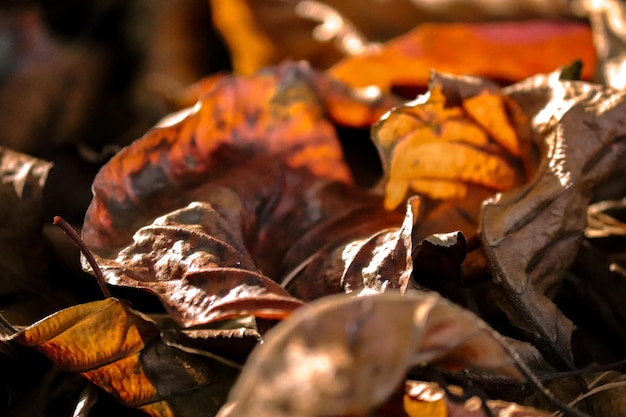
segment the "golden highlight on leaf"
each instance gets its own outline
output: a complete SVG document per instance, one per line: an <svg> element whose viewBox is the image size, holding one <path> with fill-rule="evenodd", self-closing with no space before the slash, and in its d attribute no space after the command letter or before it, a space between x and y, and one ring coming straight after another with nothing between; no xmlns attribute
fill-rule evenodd
<svg viewBox="0 0 626 417"><path fill-rule="evenodd" d="M444 391L435 383L412 381L408 381L405 388L405 394L403 400L405 410L409 417L448 417Z"/></svg>
<svg viewBox="0 0 626 417"><path fill-rule="evenodd" d="M117 397L123 404L146 403L158 396L157 390L147 377L140 363L139 356L146 345L158 337L159 332L153 322L147 320L116 299L109 298L102 300L80 305L60 311L16 334L15 340L23 345L35 347L62 369L80 373L91 382Z"/></svg>
<svg viewBox="0 0 626 417"><path fill-rule="evenodd" d="M485 89L478 94L462 101L461 105L449 106L442 91L442 85L435 82L427 95L394 109L373 128L373 138L383 158L386 169L385 198L385 207L391 211L404 201L408 192L420 193L436 199L466 198L472 185L490 189L494 192L508 190L524 182L524 173L514 164L512 156L520 156L520 144L516 133L507 116L504 100L500 94Z"/></svg>
<svg viewBox="0 0 626 417"><path fill-rule="evenodd" d="M139 316L129 312L128 308L115 299L107 299L69 308L58 312L21 332L15 339L26 346L35 346L45 351L47 355L57 358L59 366L66 370L82 371L98 361L109 362L131 355L141 350L146 342L155 337L158 333L152 322L147 321ZM77 356L72 353L77 351L84 352ZM103 339L93 336L96 334L100 335Z"/></svg>
<svg viewBox="0 0 626 417"><path fill-rule="evenodd" d="M95 385L110 393L125 406L139 408L154 417L173 417L179 415L181 402L192 416L215 414L221 405L239 370L215 356L189 347L180 349L159 336L160 331L155 323L117 299L108 298L104 300L75 306L58 312L6 338L18 343L36 348L63 370L79 373Z"/></svg>

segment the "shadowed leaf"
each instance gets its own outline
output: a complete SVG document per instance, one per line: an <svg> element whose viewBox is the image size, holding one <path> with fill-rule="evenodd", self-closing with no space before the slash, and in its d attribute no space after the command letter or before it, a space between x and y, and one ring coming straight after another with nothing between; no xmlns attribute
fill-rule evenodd
<svg viewBox="0 0 626 417"><path fill-rule="evenodd" d="M500 305L514 324L524 330L541 349L563 365L571 365L570 341L574 326L548 298L559 285L565 272L572 262L581 242L586 224L586 210L594 187L609 174L624 153L626 126L623 115L626 110L626 101L622 92L583 82L558 80L558 72L550 75L534 77L504 90L505 94L515 100L532 121L532 126L542 153L542 160L535 177L521 189L499 194L485 203L481 220L480 235L496 281L503 287L504 297Z"/></svg>
<svg viewBox="0 0 626 417"><path fill-rule="evenodd" d="M159 417L176 416L189 417L204 416L218 409L238 373L238 369L229 365L215 356L194 353L192 349L183 350L165 343L159 336L159 330L153 322L116 299L109 298L104 300L76 306L58 312L22 330L10 337L16 343L37 348L63 370L77 372L97 386L110 393L126 406L138 408L152 416Z"/></svg>

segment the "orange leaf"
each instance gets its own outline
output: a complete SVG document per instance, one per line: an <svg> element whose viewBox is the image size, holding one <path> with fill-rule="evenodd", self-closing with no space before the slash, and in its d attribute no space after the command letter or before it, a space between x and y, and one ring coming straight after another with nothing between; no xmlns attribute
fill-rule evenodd
<svg viewBox="0 0 626 417"><path fill-rule="evenodd" d="M9 337L22 345L35 347L63 370L77 372L97 386L110 393L126 406L139 408L154 417L173 417L183 404L189 415L203 415L211 412L215 413L239 371L219 361L194 353L192 349L182 350L166 344L159 336L159 330L153 322L115 298L75 306L58 312ZM188 404L191 396L194 403Z"/></svg>
<svg viewBox="0 0 626 417"><path fill-rule="evenodd" d="M329 70L332 75L351 85L360 87L375 85L388 92L394 86L422 87L427 85L431 70L461 74L475 75L506 82L514 82L538 73L545 73L580 59L584 64L583 79L591 79L596 63L596 56L589 27L585 24L541 21L517 22L422 24L412 31L387 43L380 51L349 58L337 64Z"/></svg>
<svg viewBox="0 0 626 417"><path fill-rule="evenodd" d="M386 167L385 204L386 209L393 209L403 202L409 190L439 199L465 198L469 193L469 187L477 186L493 190L493 192L506 190L522 183L525 177L520 166L513 161L510 155L519 156L521 146L517 135L507 116L508 110L514 104L506 102L500 94L492 91L486 85L478 94L464 100L457 105L452 105L442 92L443 84L435 79L428 95L394 109L373 128L373 137L382 155Z"/></svg>
<svg viewBox="0 0 626 417"><path fill-rule="evenodd" d="M391 96L382 94L361 96L337 81L302 64L287 63L279 67L267 69L251 77L226 76L197 85L198 103L192 108L176 114L121 151L104 166L94 181L94 197L87 212L82 237L95 255L108 283L146 289L158 295L170 314L182 325L191 326L242 314L263 317L281 318L302 304L269 278L278 279L282 257L290 246L313 225L335 213L338 207L350 209L372 199L354 186L332 121L354 126L368 126L397 101Z"/></svg>
<svg viewBox="0 0 626 417"><path fill-rule="evenodd" d="M272 160L290 170L307 170L322 181L336 181L348 184L352 181L331 121L325 115L327 109L331 118L352 126L367 126L399 101L383 95L372 98L359 97L344 86L302 64L287 63L280 67L267 69L251 77L224 77L215 84L211 83L204 94L196 93L201 97L195 107L172 116L151 130L142 138L122 150L104 166L93 182L94 197L86 215L83 239L96 254L104 248L118 247L130 241L133 232L160 214L181 206L180 202L163 199L161 208L147 201L161 195L181 193L222 177L230 168L243 166L253 158L267 157L266 165ZM349 103L349 112L342 110Z"/></svg>

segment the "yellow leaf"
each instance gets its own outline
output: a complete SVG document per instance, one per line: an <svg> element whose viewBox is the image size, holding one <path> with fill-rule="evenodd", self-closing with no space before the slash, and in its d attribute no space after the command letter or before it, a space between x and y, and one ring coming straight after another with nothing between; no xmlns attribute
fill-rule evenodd
<svg viewBox="0 0 626 417"><path fill-rule="evenodd" d="M403 401L405 410L409 417L446 417L448 414L445 398L445 393L439 385L435 383L412 381L407 381L405 388L405 393Z"/></svg>
<svg viewBox="0 0 626 417"><path fill-rule="evenodd" d="M373 138L382 156L386 172L385 193L385 207L391 211L403 202L409 189L436 199L461 199L466 198L470 188L475 185L495 192L508 190L522 183L525 177L522 169L514 161L520 154L520 144L516 132L508 118L508 106L501 95L485 90L455 106L448 105L440 83L435 82L428 94L391 111L373 130Z"/></svg>

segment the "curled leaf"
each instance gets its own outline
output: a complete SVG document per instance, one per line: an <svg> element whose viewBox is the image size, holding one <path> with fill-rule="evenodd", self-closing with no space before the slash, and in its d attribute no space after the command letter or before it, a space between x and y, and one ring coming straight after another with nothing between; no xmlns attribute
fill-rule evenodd
<svg viewBox="0 0 626 417"><path fill-rule="evenodd" d="M308 256L302 263L298 264L282 283L290 293L304 300L310 300L331 294L343 292L359 295L379 293L392 289L406 290L412 272L413 230L420 217L420 203L417 197L408 202L403 220L395 213L390 214L380 210L370 210L360 213L350 213L350 221L342 216L325 225L319 230L313 229L304 244L304 248L309 250L325 241L316 235L323 232L329 240L318 249L313 248L313 254ZM298 247L293 251L303 249Z"/></svg>
<svg viewBox="0 0 626 417"><path fill-rule="evenodd" d="M76 306L58 312L12 335L9 339L20 344L37 348L63 370L77 372L97 386L110 393L126 406L138 408L154 417L164 417L176 415L195 416L199 417L217 411L239 370L206 355L195 354L170 346L160 339L155 323L116 299L109 298L104 300Z"/></svg>
<svg viewBox="0 0 626 417"><path fill-rule="evenodd" d="M352 102L361 114L353 121L367 126L394 103L381 96L375 99L361 100L348 94L349 90L304 65L287 63L280 67L267 69L251 77L225 76L208 90L194 107L172 116L165 122L150 130L144 137L125 148L106 164L94 180L94 198L87 212L83 233L84 240L96 254L110 254L131 240L132 233L159 215L194 201L188 194L211 181L225 181L233 168L251 164L261 166L254 174L265 176L268 169L279 178L266 178L257 192L239 193L248 210L261 210L258 205L283 202L281 208L291 200L276 201L276 194L283 185L299 185L294 170L307 172L321 182L335 181L351 184L350 172L343 161L341 149L332 124L325 116L325 106L331 106L337 101ZM229 186L243 185L236 181Z"/></svg>
<svg viewBox="0 0 626 417"><path fill-rule="evenodd" d="M277 279L283 255L300 236L338 210L358 207L371 200L354 186L330 117L353 126L369 124L395 102L390 96L360 98L346 87L302 64L288 63L276 68L270 68L250 77L227 76L209 85L194 108L176 114L122 151L103 167L94 182L94 197L86 215L83 231L84 240L97 257L109 283L147 289L159 296L170 313L183 325L190 326L237 315L280 318L301 304L268 277Z"/></svg>
<svg viewBox="0 0 626 417"><path fill-rule="evenodd" d="M150 225L139 229L134 237L134 243L122 250L114 260L98 259L99 264L109 283L146 289L158 294L170 315L184 326L192 326L234 316L253 314L258 317L281 318L302 304L256 268L242 241L236 219L239 211L224 202L232 201L226 198L215 205L204 203L192 203L187 207L158 218ZM225 195L237 202L233 195L225 191Z"/></svg>
<svg viewBox="0 0 626 417"><path fill-rule="evenodd" d="M420 97L414 101L395 108L373 127L372 135L382 157L385 169L385 207L392 210L405 199L408 192L421 193L436 199L465 199L476 188L485 188L494 192L510 189L524 182L525 176L524 168L516 161L528 147L524 137L520 137L515 129L516 121L509 116L517 114L516 104L502 95L495 86L482 82L449 81L444 77L434 75L429 93Z"/></svg>
<svg viewBox="0 0 626 417"><path fill-rule="evenodd" d="M264 344L254 351L229 396L229 400L219 416L275 416L365 415L385 400L403 380L410 365L431 364L449 369L482 368L516 377L521 375L502 338L474 315L442 299L433 293L409 293L403 296L392 292L362 297L332 296L313 302L276 326L267 336Z"/></svg>
<svg viewBox="0 0 626 417"><path fill-rule="evenodd" d="M485 202L481 219L480 235L496 280L503 289L504 295L501 306L515 325L524 330L537 345L562 365L571 366L570 341L574 326L549 299L573 260L582 239L586 224L587 206L594 187L609 174L626 150L626 124L623 117L626 106L626 99L623 92L583 82L560 80L557 73L546 76L537 76L504 90L507 95L515 100L532 121L532 127L542 150L542 160L535 178L521 188L500 194Z"/></svg>

